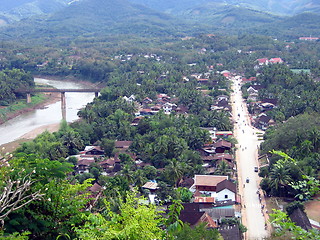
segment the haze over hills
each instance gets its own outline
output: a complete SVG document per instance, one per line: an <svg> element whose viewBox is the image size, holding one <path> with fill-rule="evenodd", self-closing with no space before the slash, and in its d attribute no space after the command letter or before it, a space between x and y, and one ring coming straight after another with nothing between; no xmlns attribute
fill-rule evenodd
<svg viewBox="0 0 320 240"><path fill-rule="evenodd" d="M42 15L36 16L18 23L13 27L7 27L6 34L8 35L27 38L39 35L39 34L51 37L72 36L79 36L83 34L118 33L129 33L134 32L140 34L146 33L153 34L151 33L159 34L159 30L163 34L174 26L178 20L165 14L157 12L144 6L130 3L125 0L83 0L78 2L74 2L58 11L46 16Z"/></svg>
<svg viewBox="0 0 320 240"><path fill-rule="evenodd" d="M169 13L176 15L184 14L184 11L192 11L193 8L197 8L207 4L220 4L243 7L256 10L263 11L274 14L287 15L293 15L308 11L320 13L320 5L319 1L315 0L294 0L296 1L288 0L226 0L222 1L216 0L173 0L169 1L165 0L130 0L130 2L137 3L144 5L157 10Z"/></svg>
<svg viewBox="0 0 320 240"><path fill-rule="evenodd" d="M276 36L281 35L286 36L299 34L314 35L319 32L318 19L320 15L309 13L289 17L269 13L261 10L263 5L267 6L266 10L278 7L280 12L286 9L291 13L305 9L311 9L316 10L319 5L310 0L297 0L293 2L286 0L272 1L268 0L256 1L242 0L227 0L222 3L215 0L175 0L171 1L157 0L18 0L13 3L9 0L3 0L4 4L1 9L6 9L7 18L13 12L25 13L20 15L21 19L6 27L2 32L1 38L6 37L18 39L35 39L43 37L49 39L60 37L85 37L119 34L125 34L143 36L164 36L179 37L192 34L207 33L237 34L242 33L256 33ZM286 3L289 4L285 7L279 8ZM15 20L19 20L18 16Z"/></svg>
<svg viewBox="0 0 320 240"><path fill-rule="evenodd" d="M60 10L64 8L74 1L70 0L14 0L16 1L8 0L2 0L0 7L0 26L3 25L31 17L37 15L48 14L53 13Z"/></svg>

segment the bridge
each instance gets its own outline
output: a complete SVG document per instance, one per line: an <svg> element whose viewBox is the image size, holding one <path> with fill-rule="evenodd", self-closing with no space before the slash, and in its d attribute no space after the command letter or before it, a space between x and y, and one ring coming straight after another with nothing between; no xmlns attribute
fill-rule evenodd
<svg viewBox="0 0 320 240"><path fill-rule="evenodd" d="M91 92L95 93L95 96L98 97L99 93L102 90L100 89L65 89L45 88L39 88L37 89L18 89L13 92L18 93L23 93L27 94L27 103L31 103L31 93L48 92L50 93L57 92L61 93L61 105L62 115L63 119L66 119L66 100L65 93L68 92L72 92L87 93Z"/></svg>

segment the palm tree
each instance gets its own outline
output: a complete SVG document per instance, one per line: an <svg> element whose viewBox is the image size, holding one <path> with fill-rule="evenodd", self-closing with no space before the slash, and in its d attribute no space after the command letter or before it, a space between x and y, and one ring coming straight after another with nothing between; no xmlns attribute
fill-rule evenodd
<svg viewBox="0 0 320 240"><path fill-rule="evenodd" d="M216 176L217 175L230 176L232 172L232 169L230 167L226 162L227 161L221 161L218 165L215 171Z"/></svg>
<svg viewBox="0 0 320 240"><path fill-rule="evenodd" d="M71 154L75 154L75 150L78 150L84 147L84 146L83 142L78 133L73 131L74 130L67 130L63 135L61 139L64 146L68 149L70 155Z"/></svg>
<svg viewBox="0 0 320 240"><path fill-rule="evenodd" d="M310 138L310 139L316 152L318 151L320 143L320 131L318 129L314 128L314 130L313 128L309 134Z"/></svg>
<svg viewBox="0 0 320 240"><path fill-rule="evenodd" d="M283 165L281 165L275 164L273 168L270 173L269 177L270 179L269 183L269 187L276 190L276 192L278 192L281 197L283 189L286 188L291 181L292 181L289 171L290 169Z"/></svg>
<svg viewBox="0 0 320 240"><path fill-rule="evenodd" d="M176 187L178 186L179 182L182 178L183 177L187 167L188 166L184 163L180 162L175 159L171 159L173 160L166 166L166 171L168 175L168 179L169 178L174 182Z"/></svg>
<svg viewBox="0 0 320 240"><path fill-rule="evenodd" d="M133 180L135 185L136 186L140 187L147 182L147 178L145 176L144 172L140 169L138 169L138 170L134 172L133 176Z"/></svg>
<svg viewBox="0 0 320 240"><path fill-rule="evenodd" d="M132 165L127 163L128 164L125 164L122 168L121 172L120 172L121 174L128 182L130 185L133 181L133 176Z"/></svg>

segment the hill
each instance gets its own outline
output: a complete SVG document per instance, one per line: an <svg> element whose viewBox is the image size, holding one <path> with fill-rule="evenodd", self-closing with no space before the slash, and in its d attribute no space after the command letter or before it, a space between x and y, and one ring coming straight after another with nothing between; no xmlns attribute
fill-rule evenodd
<svg viewBox="0 0 320 240"><path fill-rule="evenodd" d="M129 0L134 3L138 3L158 10L176 15L180 15L183 11L187 10L189 11L196 7L202 7L207 4L222 4L233 6L238 6L260 11L264 11L272 14L283 15L293 15L301 13L306 11L320 13L320 5L319 1L313 0L294 0L296 1L288 0L261 0L257 1L247 0L226 0L222 1L214 0L173 0L169 1L165 0Z"/></svg>
<svg viewBox="0 0 320 240"><path fill-rule="evenodd" d="M15 26L6 27L3 31L2 37L9 36L12 38L27 39L32 39L45 38L49 39L58 38L73 38L83 36L96 36L116 34L136 34L142 36L167 36L178 34L179 24L178 20L165 14L157 12L141 5L132 4L125 0L85 0L76 2L61 9L48 16L43 15L35 16L26 20L16 23Z"/></svg>
<svg viewBox="0 0 320 240"><path fill-rule="evenodd" d="M263 26L258 28L254 27L248 30L248 32L284 38L285 39L292 39L297 38L303 36L310 36L320 37L320 27L319 23L320 19L320 14L306 12L306 13L299 14L292 17L282 19L275 22L271 24L267 24Z"/></svg>
<svg viewBox="0 0 320 240"><path fill-rule="evenodd" d="M245 29L250 28L254 26L261 26L265 24L272 23L281 19L280 17L256 10L251 9L244 7L218 3L209 3L185 11L179 16L198 24L206 25L207 29L211 29L213 31L218 31L227 32L232 34L236 34L240 31L244 31Z"/></svg>
<svg viewBox="0 0 320 240"><path fill-rule="evenodd" d="M14 0L16 1L8 0L2 0L0 7L0 26L3 25L31 17L36 15L49 14L60 10L67 6L71 3L71 0Z"/></svg>

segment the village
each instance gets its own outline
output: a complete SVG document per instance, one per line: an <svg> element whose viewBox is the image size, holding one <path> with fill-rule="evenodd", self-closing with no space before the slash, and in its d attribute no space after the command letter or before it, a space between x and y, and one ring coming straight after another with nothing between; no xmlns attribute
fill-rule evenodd
<svg viewBox="0 0 320 240"><path fill-rule="evenodd" d="M191 198L189 203L183 203L184 208L180 214L180 220L193 226L204 222L208 228L217 228L225 239L242 239L242 235L245 231L241 219L246 206L243 188L250 178L240 180L241 176L238 167L239 161L245 161L236 158L241 156L236 152L241 150L241 143L233 131L222 131L218 129L209 127L204 129L210 133L210 141L198 150L202 160L203 174L180 179L176 187L189 189ZM276 107L276 102L272 99L259 99L258 92L262 86L255 84L255 76L248 79L223 70L221 75L233 82L234 87L230 97L230 93L224 89L219 89L226 94L214 97L215 104L211 106L211 111L221 111L228 112L230 120L237 126L240 122L240 114L235 116L236 112L234 108L238 108L233 97L237 92L246 96L247 104L243 105L252 114L248 114L248 126L252 124L254 131L260 131L256 138L258 142L263 135L263 131L274 123L271 118L267 116L265 112ZM92 167L98 165L102 169L101 174L107 176L115 176L121 173L122 168L123 154L127 155L135 165L136 170L152 166L151 163L141 161L140 156L129 149L133 141L115 141L113 152L115 153L113 157L106 157L103 149L99 146L88 146L76 156L77 160L75 174L89 173ZM138 107L139 111L135 113L135 117L131 124L137 127L140 121L161 111L165 114L188 114L188 107L177 104L179 100L166 94L158 94L156 99L144 98L139 104L134 95L124 98L127 102L132 102ZM214 67L208 66L209 72L200 74L195 73L188 77L184 77L184 81L188 81L189 77L197 79L198 85L197 89L206 95L209 87L216 87L218 82L208 80ZM253 156L255 164L249 167L256 179L249 180L257 182L253 191L260 203L256 211L263 209L265 203L261 200L264 196L263 191L258 190L260 180L257 174L259 169L258 155ZM159 189L157 181L154 179L150 179L141 186L148 194L148 201L153 204L159 204L160 202L157 196ZM257 59L257 65L283 63L279 57L272 59ZM99 196L104 189L96 182L90 189L94 197ZM263 213L263 230L267 231L268 218L267 213ZM157 168L158 175L165 169Z"/></svg>

